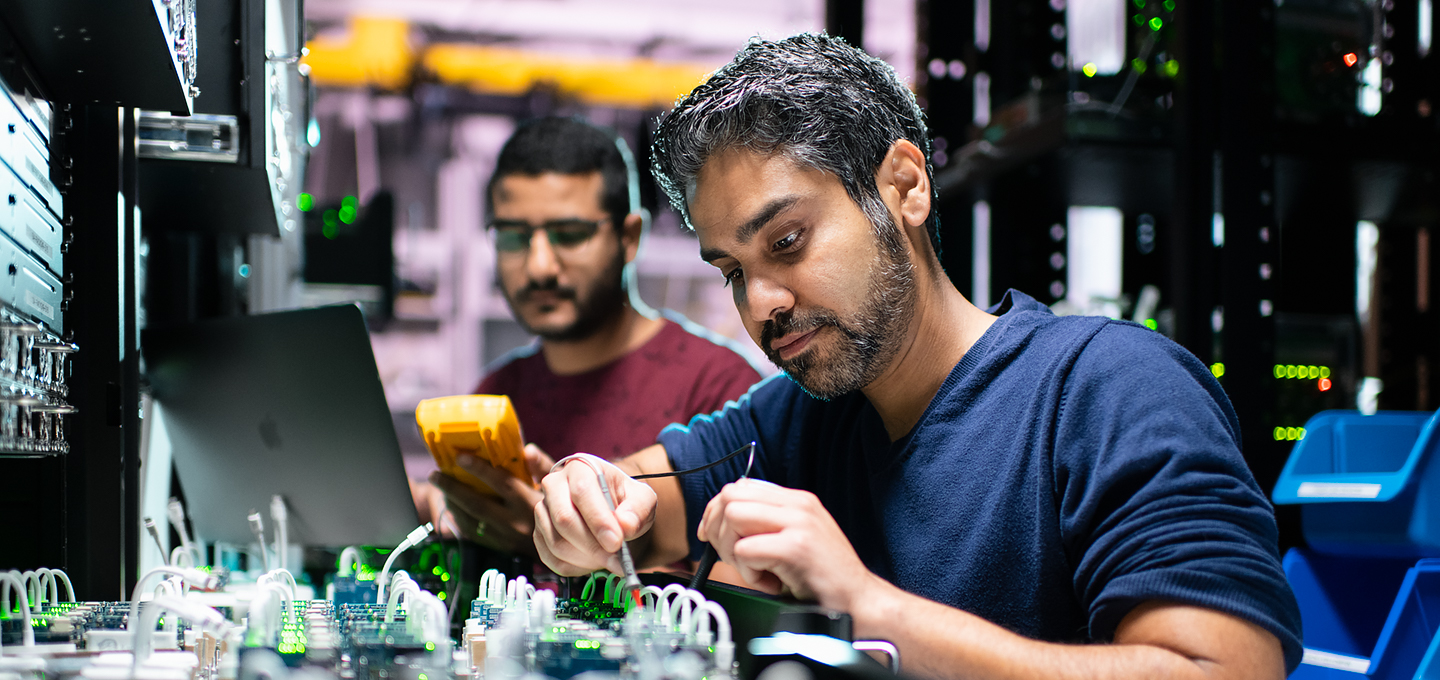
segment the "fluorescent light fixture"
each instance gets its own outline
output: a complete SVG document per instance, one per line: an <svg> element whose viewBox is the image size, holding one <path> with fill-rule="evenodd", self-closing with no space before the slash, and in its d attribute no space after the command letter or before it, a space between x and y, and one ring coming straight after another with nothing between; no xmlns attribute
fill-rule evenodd
<svg viewBox="0 0 1440 680"><path fill-rule="evenodd" d="M1124 65L1126 49L1126 0L1068 0L1066 12L1066 29L1068 54L1072 70L1086 70L1087 75L1113 75L1119 72Z"/></svg>
<svg viewBox="0 0 1440 680"><path fill-rule="evenodd" d="M1357 222L1356 235L1356 313L1361 325L1368 324L1375 271L1377 266L1378 228L1374 222L1361 220Z"/></svg>
<svg viewBox="0 0 1440 680"><path fill-rule="evenodd" d="M1373 116L1378 114L1382 107L1382 65L1380 59L1372 57L1362 73L1360 85L1357 96L1357 109L1366 116Z"/></svg>
<svg viewBox="0 0 1440 680"><path fill-rule="evenodd" d="M987 51L990 40L991 23L990 18L990 0L975 0L975 12L974 43L977 49L981 52Z"/></svg>
<svg viewBox="0 0 1440 680"><path fill-rule="evenodd" d="M1433 11L1432 0L1418 0L1418 23L1417 50L1419 55L1422 59L1429 54L1431 48L1433 33Z"/></svg>
<svg viewBox="0 0 1440 680"><path fill-rule="evenodd" d="M984 310L990 306L990 249L991 215L990 207L986 201L978 201L973 205L972 248L972 286L971 303Z"/></svg>
<svg viewBox="0 0 1440 680"><path fill-rule="evenodd" d="M1123 244L1123 213L1119 208L1098 206L1070 206L1067 212L1068 229L1067 250L1067 300L1084 313L1099 314L1116 318L1120 317L1119 300L1121 293L1121 271Z"/></svg>
<svg viewBox="0 0 1440 680"><path fill-rule="evenodd" d="M990 78L986 72L977 72L974 78L974 95L973 100L974 104L973 123L978 127L983 128L989 125L991 116Z"/></svg>

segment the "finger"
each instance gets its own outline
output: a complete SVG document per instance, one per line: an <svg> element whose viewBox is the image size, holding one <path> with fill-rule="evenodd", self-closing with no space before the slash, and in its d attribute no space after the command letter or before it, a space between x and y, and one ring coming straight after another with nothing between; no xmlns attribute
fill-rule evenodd
<svg viewBox="0 0 1440 680"><path fill-rule="evenodd" d="M497 468L486 461L475 456L465 454L457 457L456 462L459 467L478 478L492 489L503 496L515 496L514 483L519 481L507 471ZM531 507L527 502L526 507Z"/></svg>
<svg viewBox="0 0 1440 680"><path fill-rule="evenodd" d="M542 526L541 519L547 530L546 538L551 552L558 558L570 563L598 568L596 555L610 552L602 549L576 505L571 486L571 471L562 471L546 478L541 484L545 494L536 508L535 516L537 531ZM588 476L595 495L601 494L592 474ZM575 482L583 485L584 478Z"/></svg>
<svg viewBox="0 0 1440 680"><path fill-rule="evenodd" d="M444 475L438 485L445 491L447 507L453 509L457 508L477 518L486 518L508 523L513 522L516 514L501 503L478 493L464 483Z"/></svg>
<svg viewBox="0 0 1440 680"><path fill-rule="evenodd" d="M560 534L578 545L592 542L606 553L618 552L624 533L607 499L593 470L584 464L573 464L566 467L564 478L568 484L570 500L576 515L565 519L580 519L580 523L560 521L561 517L556 514L556 508L552 507L552 515Z"/></svg>
<svg viewBox="0 0 1440 680"><path fill-rule="evenodd" d="M540 480L546 475L554 464L554 460L534 443L524 446L525 460L526 466L534 480Z"/></svg>
<svg viewBox="0 0 1440 680"><path fill-rule="evenodd" d="M535 530L533 540L536 550L543 563L557 574L564 576L581 576L595 570L583 564L577 564L564 559L557 554L557 544L559 540L544 500L535 507Z"/></svg>
<svg viewBox="0 0 1440 680"><path fill-rule="evenodd" d="M648 531L653 523L658 497L650 486L634 480L621 474L618 487L622 489L622 498L618 499L614 515L622 530L625 540L631 540Z"/></svg>
<svg viewBox="0 0 1440 680"><path fill-rule="evenodd" d="M795 546L793 538L771 533L747 537L736 542L734 546L735 562L732 562L745 580L753 583L770 582L786 586L797 593L809 592L809 588L793 576L801 571L795 560Z"/></svg>
<svg viewBox="0 0 1440 680"><path fill-rule="evenodd" d="M765 533L776 533L788 527L798 526L807 519L805 514L797 509L788 507L778 507L768 504L742 501L727 503L723 517L723 530L744 537Z"/></svg>

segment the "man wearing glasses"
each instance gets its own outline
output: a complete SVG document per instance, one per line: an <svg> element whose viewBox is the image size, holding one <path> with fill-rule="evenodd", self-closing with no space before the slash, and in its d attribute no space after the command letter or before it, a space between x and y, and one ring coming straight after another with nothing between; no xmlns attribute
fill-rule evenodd
<svg viewBox="0 0 1440 680"><path fill-rule="evenodd" d="M717 410L742 395L761 375L719 337L672 313L658 314L641 303L624 272L636 256L644 226L633 160L625 142L613 133L575 118L550 117L524 123L504 145L487 188L488 229L496 248L496 276L517 322L540 341L506 355L492 365L476 392L510 396L528 441L527 461L537 479L550 470L550 458L582 451L612 459L645 447L664 426ZM475 458L460 463L502 494L500 501L489 499L437 471L430 480L441 490L463 536L511 552L534 553L531 530L538 492Z"/></svg>

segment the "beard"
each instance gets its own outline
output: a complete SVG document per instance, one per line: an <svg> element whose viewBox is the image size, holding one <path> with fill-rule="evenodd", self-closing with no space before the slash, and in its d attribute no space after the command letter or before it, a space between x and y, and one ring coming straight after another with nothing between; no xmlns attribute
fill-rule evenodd
<svg viewBox="0 0 1440 680"><path fill-rule="evenodd" d="M505 289L505 297L515 319L526 332L548 341L559 342L571 342L588 338L613 319L624 306L626 295L622 274L625 265L623 249L618 249L616 256L607 266L605 270L586 287L562 286L553 278L541 281L529 280L525 286L514 292ZM575 319L567 325L532 325L521 312L522 307L534 294L540 292L551 293L561 301L570 300L576 309Z"/></svg>
<svg viewBox="0 0 1440 680"><path fill-rule="evenodd" d="M859 311L847 318L825 308L796 309L777 316L762 326L760 346L770 360L785 372L811 396L826 401L866 386L878 378L898 353L902 338L915 313L917 294L913 263L902 245L882 237L877 239L877 254L870 268L867 284L867 298ZM825 348L818 343L785 361L772 347L774 341L791 333L804 333L829 327L839 338Z"/></svg>

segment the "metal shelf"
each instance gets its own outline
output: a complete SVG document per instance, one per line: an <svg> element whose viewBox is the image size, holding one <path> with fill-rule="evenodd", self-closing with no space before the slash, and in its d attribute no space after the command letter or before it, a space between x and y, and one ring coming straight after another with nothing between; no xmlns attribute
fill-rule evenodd
<svg viewBox="0 0 1440 680"><path fill-rule="evenodd" d="M20 0L0 0L0 16L36 70L36 75L47 96L56 101L72 103L106 103L186 114L191 114L194 94L187 71L193 47L180 40L181 53L177 54L177 40L170 33L172 3L183 3L187 0L48 0L39 3Z"/></svg>

